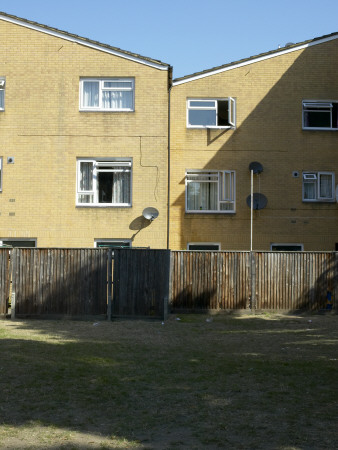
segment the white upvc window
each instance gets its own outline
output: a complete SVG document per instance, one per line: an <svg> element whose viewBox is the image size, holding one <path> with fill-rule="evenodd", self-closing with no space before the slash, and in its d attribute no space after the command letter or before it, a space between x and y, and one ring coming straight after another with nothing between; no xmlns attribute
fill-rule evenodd
<svg viewBox="0 0 338 450"><path fill-rule="evenodd" d="M302 200L305 202L329 202L334 201L335 197L335 174L332 172L303 172L303 191Z"/></svg>
<svg viewBox="0 0 338 450"><path fill-rule="evenodd" d="M303 129L308 130L338 130L338 101L322 101L306 100L302 102L303 125Z"/></svg>
<svg viewBox="0 0 338 450"><path fill-rule="evenodd" d="M187 99L187 128L235 128L236 124L236 104L235 99L231 97L216 99Z"/></svg>
<svg viewBox="0 0 338 450"><path fill-rule="evenodd" d="M6 82L4 77L0 77L0 111L4 111L5 109L5 86Z"/></svg>
<svg viewBox="0 0 338 450"><path fill-rule="evenodd" d="M131 206L131 182L132 164L131 160L113 158L112 160L102 159L77 159L77 191L76 204L80 206L121 207L127 207Z"/></svg>
<svg viewBox="0 0 338 450"><path fill-rule="evenodd" d="M87 111L134 111L134 78L84 78L80 80L80 110Z"/></svg>
<svg viewBox="0 0 338 450"><path fill-rule="evenodd" d="M186 187L186 212L192 213L234 213L236 209L235 199L236 195L235 176L235 171L221 170L223 171L211 170L187 170L185 179Z"/></svg>

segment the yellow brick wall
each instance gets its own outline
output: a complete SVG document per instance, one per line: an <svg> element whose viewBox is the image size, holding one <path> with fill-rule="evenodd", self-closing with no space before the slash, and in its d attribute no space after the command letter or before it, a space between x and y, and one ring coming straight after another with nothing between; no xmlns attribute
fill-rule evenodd
<svg viewBox="0 0 338 450"><path fill-rule="evenodd" d="M168 100L168 71L158 69L11 23L0 21L0 76L6 76L5 111L0 113L0 155L3 159L3 190L0 194L0 238L37 238L38 247L94 247L94 238L133 239L133 246L149 246L153 248L165 248L167 243L166 231L167 226ZM127 157L132 159L132 208L76 207L76 161L77 157ZM135 81L135 112L79 112L79 82L81 77L133 77ZM159 209L159 218L150 224L141 219L143 209L150 206ZM9 156L16 158L14 164L6 164Z"/></svg>
<svg viewBox="0 0 338 450"><path fill-rule="evenodd" d="M174 85L171 92L171 132L170 247L174 249L187 249L187 242L220 242L223 250L250 250L250 209L246 204L246 199L250 192L249 162L258 161L264 166L263 174L254 176L254 192L261 192L268 198L266 209L254 212L254 249L270 250L270 243L302 243L305 250L334 250L338 239L338 203L302 203L302 171L334 171L338 182L338 131L302 131L302 99L338 100L338 39L317 45L181 84ZM185 214L185 169L201 169L236 170L236 214ZM237 116L237 126L235 130L187 129L186 124L186 98L223 98L229 96L236 98ZM292 176L293 170L300 173L299 179Z"/></svg>

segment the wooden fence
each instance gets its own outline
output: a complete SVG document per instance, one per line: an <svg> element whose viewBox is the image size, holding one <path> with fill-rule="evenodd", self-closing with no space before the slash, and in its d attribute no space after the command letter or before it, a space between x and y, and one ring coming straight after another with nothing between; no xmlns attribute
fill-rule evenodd
<svg viewBox="0 0 338 450"><path fill-rule="evenodd" d="M164 319L168 310L169 280L170 262L170 250L120 249L114 251L114 285L112 308L112 313L114 317L136 317L159 318Z"/></svg>
<svg viewBox="0 0 338 450"><path fill-rule="evenodd" d="M327 308L329 295L337 310L338 296L338 252L205 252L173 251L171 263L171 286L170 305L172 310L204 310L241 309L245 308L260 309L280 309L293 310L304 309L313 310Z"/></svg>
<svg viewBox="0 0 338 450"><path fill-rule="evenodd" d="M125 249L115 250L113 265L111 249L0 249L0 315L6 315L11 281L16 316L57 316L148 317L165 318L167 311L199 311L245 309L296 310L300 309L315 310L326 308L331 300L334 309L338 310L338 252L213 252ZM113 297L112 292L112 264L114 267Z"/></svg>
<svg viewBox="0 0 338 450"><path fill-rule="evenodd" d="M15 295L15 315L24 315L39 316L44 315L67 316L107 315L107 255L108 249L15 249L11 249L12 271L12 291Z"/></svg>

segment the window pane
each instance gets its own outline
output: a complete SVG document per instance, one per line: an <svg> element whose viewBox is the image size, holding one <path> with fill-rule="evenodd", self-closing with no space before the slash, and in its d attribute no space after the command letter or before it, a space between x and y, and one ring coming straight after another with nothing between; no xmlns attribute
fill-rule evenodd
<svg viewBox="0 0 338 450"><path fill-rule="evenodd" d="M212 211L216 211L218 209L217 206L218 197L217 193L218 183L208 183L204 182L202 183L196 182L192 182L187 184L187 209L190 210Z"/></svg>
<svg viewBox="0 0 338 450"><path fill-rule="evenodd" d="M83 106L86 107L99 107L99 82L93 81L84 81L83 84Z"/></svg>
<svg viewBox="0 0 338 450"><path fill-rule="evenodd" d="M228 126L230 125L229 120L229 102L227 101L219 101L218 104L218 125L221 126Z"/></svg>
<svg viewBox="0 0 338 450"><path fill-rule="evenodd" d="M0 109L4 109L4 91L2 88L0 91Z"/></svg>
<svg viewBox="0 0 338 450"><path fill-rule="evenodd" d="M190 107L201 107L208 108L206 107L215 108L216 104L216 102L214 101L190 101L189 103Z"/></svg>
<svg viewBox="0 0 338 450"><path fill-rule="evenodd" d="M216 126L216 111L214 110L189 110L189 125L211 126Z"/></svg>
<svg viewBox="0 0 338 450"><path fill-rule="evenodd" d="M103 101L103 108L112 109L133 109L133 95L132 91L102 91Z"/></svg>
<svg viewBox="0 0 338 450"><path fill-rule="evenodd" d="M91 162L81 162L80 165L80 191L89 191L93 190L93 163Z"/></svg>
<svg viewBox="0 0 338 450"><path fill-rule="evenodd" d="M316 193L316 189L317 183L315 182L304 182L304 199L311 199L315 200L317 197Z"/></svg>
<svg viewBox="0 0 338 450"><path fill-rule="evenodd" d="M94 198L93 194L81 194L79 195L78 196L78 202L81 203L89 203L89 204L94 202Z"/></svg>
<svg viewBox="0 0 338 450"><path fill-rule="evenodd" d="M321 174L320 177L319 181L319 185L320 195L319 193L320 198L325 198L330 199L333 197L332 188L332 175L328 174Z"/></svg>
<svg viewBox="0 0 338 450"><path fill-rule="evenodd" d="M304 126L307 127L330 128L331 126L331 112L329 111L305 111L304 114Z"/></svg>
<svg viewBox="0 0 338 450"><path fill-rule="evenodd" d="M104 81L104 88L128 88L132 89L132 82L130 81Z"/></svg>

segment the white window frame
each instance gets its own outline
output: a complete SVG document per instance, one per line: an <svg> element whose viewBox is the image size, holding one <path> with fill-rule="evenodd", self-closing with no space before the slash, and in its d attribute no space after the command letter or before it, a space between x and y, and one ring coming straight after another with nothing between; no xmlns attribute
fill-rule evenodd
<svg viewBox="0 0 338 450"><path fill-rule="evenodd" d="M302 202L335 202L335 173L327 171L304 171L302 175ZM332 193L332 197L328 198L329 197L320 197L320 177L323 175L331 175L332 179L332 185L331 189ZM316 199L310 198L312 199L305 198L305 191L304 184L307 183L316 183Z"/></svg>
<svg viewBox="0 0 338 450"><path fill-rule="evenodd" d="M187 250L194 251L220 251L221 249L221 243L217 242L189 242L187 245ZM190 246L193 246L196 245L203 247L204 246L216 246L218 247L217 250L208 250L210 249L202 250L198 250L190 249Z"/></svg>
<svg viewBox="0 0 338 450"><path fill-rule="evenodd" d="M333 124L333 119L332 114L333 108L338 108L338 100L303 100L302 105L302 126L303 130L309 130L338 131L338 124ZM326 127L311 127L306 125L305 114L308 112L315 112L330 113L330 126Z"/></svg>
<svg viewBox="0 0 338 450"><path fill-rule="evenodd" d="M289 246L292 247L296 247L294 246L301 248L298 250L282 250L285 251L304 251L304 245L299 243L271 243L270 246L270 250L273 251L281 251L279 250L274 250L273 247L285 247Z"/></svg>
<svg viewBox="0 0 338 450"><path fill-rule="evenodd" d="M0 77L0 92L3 98L3 107L1 107L1 101L0 104L0 111L4 111L5 109L5 91L6 81L5 77Z"/></svg>
<svg viewBox="0 0 338 450"><path fill-rule="evenodd" d="M80 78L80 111L97 111L120 112L131 112L135 110L135 82L134 78ZM105 108L103 105L102 93L105 91L132 91L132 108ZM99 83L99 105L92 107L84 105L84 82L95 82ZM126 87L122 87L118 88L114 87L105 87L104 84L106 82L131 82L131 88Z"/></svg>
<svg viewBox="0 0 338 450"><path fill-rule="evenodd" d="M82 207L132 207L132 175L133 171L131 158L77 158L76 175L76 205ZM130 169L130 203L100 203L98 197L98 175L99 171L104 171L104 165L109 166L115 165L119 167L124 166ZM87 163L93 163L93 170L92 191L81 190L80 181L80 166L82 162ZM93 203L81 203L78 197L82 195L93 195ZM114 172L110 168L105 171Z"/></svg>
<svg viewBox="0 0 338 450"><path fill-rule="evenodd" d="M186 170L185 179L185 212L188 213L211 214L234 214L236 211L236 175L235 171L231 170L196 170L191 169ZM199 176L209 176L207 175L214 177L214 180L200 180L199 183L213 183L211 182L217 183L218 187L217 192L218 196L217 203L217 210L188 210L188 184L195 181L194 179L195 177L197 182ZM230 194L228 198L226 198L225 193L225 174L230 175ZM221 204L233 204L233 210L221 210ZM188 180L189 177L193 179Z"/></svg>
<svg viewBox="0 0 338 450"><path fill-rule="evenodd" d="M230 96L225 98L191 98L187 99L186 116L187 128L200 128L205 129L209 128L222 129L232 129L236 128L236 100ZM190 124L189 119L189 111L194 111L208 110L215 111L216 114L216 125L200 125ZM218 122L218 101L228 101L229 108L228 110L229 112L228 121L230 125L225 126L217 124ZM205 103L207 106L194 106L193 104L194 102ZM213 101L213 106L208 106L207 103L212 103Z"/></svg>

